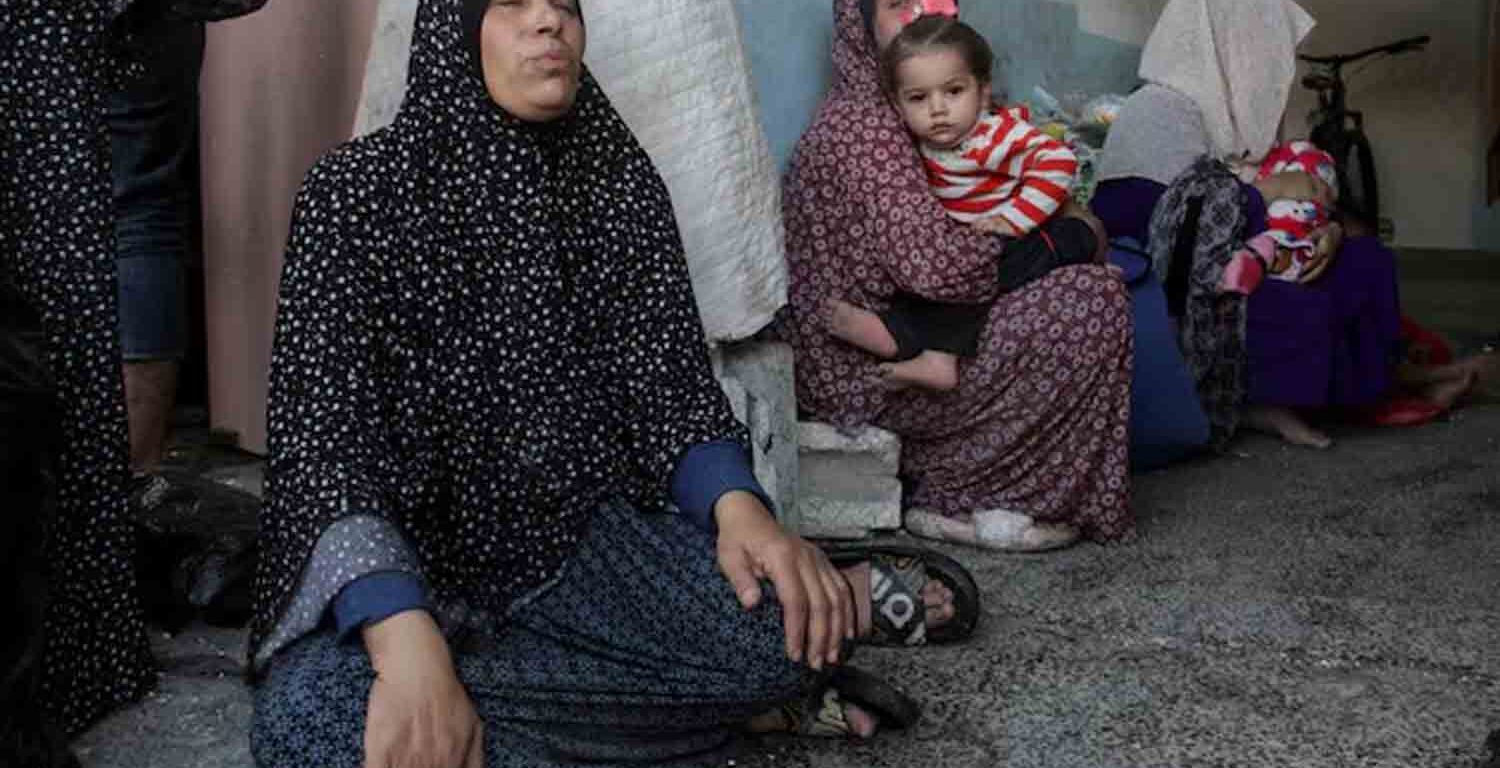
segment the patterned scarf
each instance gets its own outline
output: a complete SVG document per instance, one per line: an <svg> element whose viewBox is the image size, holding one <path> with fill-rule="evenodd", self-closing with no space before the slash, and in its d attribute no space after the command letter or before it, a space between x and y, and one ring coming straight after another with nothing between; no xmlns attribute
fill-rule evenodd
<svg viewBox="0 0 1500 768"><path fill-rule="evenodd" d="M1204 156L1170 186L1155 208L1149 228L1153 262L1168 293L1169 311L1178 318L1179 344L1196 384L1204 410L1209 417L1214 445L1221 450L1235 432L1247 389L1246 295L1219 291L1226 269L1243 242L1246 228L1244 190L1225 164Z"/></svg>

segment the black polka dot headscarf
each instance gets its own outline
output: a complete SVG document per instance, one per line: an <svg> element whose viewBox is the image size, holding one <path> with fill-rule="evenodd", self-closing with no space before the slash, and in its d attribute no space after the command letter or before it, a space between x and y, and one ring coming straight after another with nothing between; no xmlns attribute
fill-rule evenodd
<svg viewBox="0 0 1500 768"><path fill-rule="evenodd" d="M285 609L320 536L334 522L352 515L374 515L391 521L415 550L435 599L495 611L554 576L581 537L595 506L614 496L648 509L661 504L671 470L686 450L705 441L745 437L712 376L670 199L648 157L587 71L570 114L551 123L526 123L501 110L489 97L475 60L483 0L424 0L418 10L406 99L392 126L342 146L316 163L299 194L282 282L270 389L270 468L252 650L257 647Z"/></svg>

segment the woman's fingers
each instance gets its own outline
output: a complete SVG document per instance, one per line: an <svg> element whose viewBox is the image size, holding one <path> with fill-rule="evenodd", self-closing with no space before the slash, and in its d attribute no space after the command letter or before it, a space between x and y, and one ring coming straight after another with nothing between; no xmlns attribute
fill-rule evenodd
<svg viewBox="0 0 1500 768"><path fill-rule="evenodd" d="M749 610L759 604L761 597L761 590L758 579L764 576L760 567L752 562L748 554L737 545L721 549L719 556L719 563L721 571L731 586L744 609Z"/></svg>
<svg viewBox="0 0 1500 768"><path fill-rule="evenodd" d="M798 569L802 584L807 593L808 603L807 609L806 658L808 665L814 669L822 669L829 650L832 630L830 604L813 555L808 549L804 549L798 563Z"/></svg>
<svg viewBox="0 0 1500 768"><path fill-rule="evenodd" d="M821 549L808 545L828 600L831 623L827 658L830 663L838 663L843 640L855 637L857 617L850 583L843 573L833 566Z"/></svg>
<svg viewBox="0 0 1500 768"><path fill-rule="evenodd" d="M794 547L777 544L762 554L761 564L775 588L777 598L783 607L784 627L788 657L795 662L803 662L805 645L807 639L808 595L801 576L799 563Z"/></svg>
<svg viewBox="0 0 1500 768"><path fill-rule="evenodd" d="M476 716L463 768L485 768L484 761L484 731L482 722Z"/></svg>
<svg viewBox="0 0 1500 768"><path fill-rule="evenodd" d="M821 555L821 566L833 581L836 589L842 614L843 630L841 637L852 640L856 637L858 617L856 601L852 586L847 577L823 555Z"/></svg>

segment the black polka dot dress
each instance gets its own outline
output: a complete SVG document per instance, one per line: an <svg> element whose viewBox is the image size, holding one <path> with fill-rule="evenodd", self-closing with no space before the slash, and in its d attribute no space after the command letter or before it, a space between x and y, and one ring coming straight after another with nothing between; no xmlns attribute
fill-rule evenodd
<svg viewBox="0 0 1500 768"><path fill-rule="evenodd" d="M262 514L262 557L251 648L258 667L317 618L339 586L386 563L419 571L438 610L457 604L485 615L501 615L514 600L554 578L585 536L597 509L611 499L643 511L662 508L671 471L684 453L701 442L745 438L712 374L668 193L652 164L592 78L585 74L575 108L566 118L546 124L525 123L501 111L489 98L473 60L479 15L459 0L424 0L418 12L406 101L392 126L333 150L311 169L298 196L282 280L270 385L268 499ZM385 547L384 530L395 531L401 545Z"/></svg>
<svg viewBox="0 0 1500 768"><path fill-rule="evenodd" d="M63 441L57 486L59 507L46 550L50 595L43 666L44 705L62 728L74 733L122 704L143 696L155 679L132 571L133 543L125 488L128 447L118 345L108 139L101 114L106 76L121 69L106 44L107 25L118 4L96 0L6 0L0 4L0 264L43 317L63 418Z"/></svg>

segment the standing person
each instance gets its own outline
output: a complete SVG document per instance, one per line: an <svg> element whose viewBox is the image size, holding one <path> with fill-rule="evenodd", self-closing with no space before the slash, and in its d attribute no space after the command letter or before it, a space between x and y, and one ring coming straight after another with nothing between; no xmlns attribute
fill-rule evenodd
<svg viewBox="0 0 1500 768"><path fill-rule="evenodd" d="M109 45L108 26L118 8L101 0L11 0L0 6L0 133L0 267L39 315L48 340L47 361L56 386L61 425L56 518L48 536L45 557L51 599L46 609L41 705L64 731L75 734L113 709L142 697L156 679L133 575L133 532L127 509L127 436L116 325L116 289L108 142L102 109L109 77L122 66Z"/></svg>
<svg viewBox="0 0 1500 768"><path fill-rule="evenodd" d="M126 77L126 82L107 99L106 113L111 145L120 338L129 429L132 504L140 511L150 511L176 493L157 471L165 452L182 360L187 348L185 262L190 250L194 196L198 118L198 80L204 48L204 23L170 18L160 4L141 3L127 16L142 69Z"/></svg>
<svg viewBox="0 0 1500 768"><path fill-rule="evenodd" d="M1127 454L1132 330L1128 295L1117 276L1104 266L1078 265L1057 269L1009 294L996 297L995 265L1002 262L1005 241L953 220L932 192L900 114L881 88L877 57L911 19L912 0L834 0L834 84L792 158L783 198L790 276L789 310L781 327L797 354L798 404L816 418L842 425L874 424L902 438L902 474L910 481L905 522L912 534L1001 550L1036 551L1067 545L1080 537L1103 542L1120 540L1133 533ZM975 359L961 366L954 391L890 390L880 369L882 359L841 341L832 333L831 300L840 299L873 312L885 311L900 293L946 303L988 303Z"/></svg>
<svg viewBox="0 0 1500 768"><path fill-rule="evenodd" d="M393 125L334 150L310 170L297 202L282 281L270 385L268 481L250 660L258 680L251 748L261 766L445 765L538 766L635 762L687 764L711 761L737 728L756 726L868 737L889 708L846 684L844 641L871 629L874 561L836 570L820 550L779 527L750 471L744 437L712 372L665 183L583 65L583 12L575 0L424 0L417 12L407 95ZM918 585L908 606L922 627L941 628L956 619L952 594Z"/></svg>

